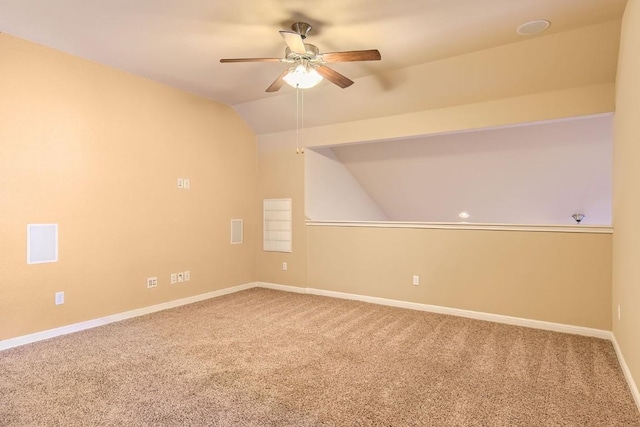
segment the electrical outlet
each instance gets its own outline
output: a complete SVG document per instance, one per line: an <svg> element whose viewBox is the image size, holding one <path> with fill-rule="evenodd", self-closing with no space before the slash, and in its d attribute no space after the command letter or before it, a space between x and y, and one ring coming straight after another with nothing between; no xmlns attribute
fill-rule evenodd
<svg viewBox="0 0 640 427"><path fill-rule="evenodd" d="M64 291L60 291L55 293L55 304L58 305L64 304L65 298L65 296Z"/></svg>
<svg viewBox="0 0 640 427"><path fill-rule="evenodd" d="M177 188L179 189L183 189L184 187L184 180L182 178L178 178L177 181Z"/></svg>
<svg viewBox="0 0 640 427"><path fill-rule="evenodd" d="M177 282L177 273L172 273L170 276L170 284L176 284Z"/></svg>
<svg viewBox="0 0 640 427"><path fill-rule="evenodd" d="M190 271L185 271L184 274L184 280L185 282L190 281Z"/></svg>
<svg viewBox="0 0 640 427"><path fill-rule="evenodd" d="M150 288L157 287L158 282L157 281L157 277L149 277L151 278L147 278L147 288Z"/></svg>
<svg viewBox="0 0 640 427"><path fill-rule="evenodd" d="M287 262L283 262L282 265L282 269L283 271L287 271L288 270L288 266Z"/></svg>
<svg viewBox="0 0 640 427"><path fill-rule="evenodd" d="M180 283L184 282L184 273L180 272L181 273L177 273L177 277L178 283Z"/></svg>
<svg viewBox="0 0 640 427"><path fill-rule="evenodd" d="M190 189L190 179L188 178L187 178L183 179L184 190L185 189Z"/></svg>
<svg viewBox="0 0 640 427"><path fill-rule="evenodd" d="M420 277L417 275L413 275L413 285L417 286L420 285Z"/></svg>

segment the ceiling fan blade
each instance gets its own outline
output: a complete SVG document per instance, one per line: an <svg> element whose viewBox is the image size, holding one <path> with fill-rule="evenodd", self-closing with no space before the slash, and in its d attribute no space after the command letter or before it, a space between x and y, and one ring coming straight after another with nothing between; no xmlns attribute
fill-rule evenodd
<svg viewBox="0 0 640 427"><path fill-rule="evenodd" d="M291 51L300 54L306 53L306 48L304 45L303 39L301 35L295 32L291 31L279 31L284 40L287 45Z"/></svg>
<svg viewBox="0 0 640 427"><path fill-rule="evenodd" d="M359 61L363 61L380 60L381 58L380 52L376 48L371 50L350 51L323 53L321 58L326 62L338 62Z"/></svg>
<svg viewBox="0 0 640 427"><path fill-rule="evenodd" d="M285 69L281 74L266 90L266 92L275 92L279 90L285 83L283 79L283 77L289 73L289 69Z"/></svg>
<svg viewBox="0 0 640 427"><path fill-rule="evenodd" d="M319 64L316 68L317 71L322 77L339 86L342 88L345 88L353 84L354 82L343 75L339 73L328 67Z"/></svg>
<svg viewBox="0 0 640 427"><path fill-rule="evenodd" d="M221 64L222 63L226 63L245 62L279 62L282 60L279 58L234 58L232 59L220 59Z"/></svg>

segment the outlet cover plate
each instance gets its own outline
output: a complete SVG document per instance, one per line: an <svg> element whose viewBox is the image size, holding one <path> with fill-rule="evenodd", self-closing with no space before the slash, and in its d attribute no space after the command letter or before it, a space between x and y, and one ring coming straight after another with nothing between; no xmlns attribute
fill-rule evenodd
<svg viewBox="0 0 640 427"><path fill-rule="evenodd" d="M55 293L55 304L58 305L64 304L65 298L65 296L64 291L60 291Z"/></svg>

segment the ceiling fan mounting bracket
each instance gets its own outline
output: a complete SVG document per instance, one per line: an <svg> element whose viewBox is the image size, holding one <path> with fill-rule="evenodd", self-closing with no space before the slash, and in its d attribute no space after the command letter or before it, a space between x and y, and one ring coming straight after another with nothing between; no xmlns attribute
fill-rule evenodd
<svg viewBox="0 0 640 427"><path fill-rule="evenodd" d="M304 39L308 36L308 34L312 28L313 27L309 24L304 22L297 22L291 25L292 30L298 34Z"/></svg>

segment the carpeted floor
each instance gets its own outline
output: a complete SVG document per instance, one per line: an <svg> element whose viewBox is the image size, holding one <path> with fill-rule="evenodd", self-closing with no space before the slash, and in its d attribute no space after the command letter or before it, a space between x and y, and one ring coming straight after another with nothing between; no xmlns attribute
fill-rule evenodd
<svg viewBox="0 0 640 427"><path fill-rule="evenodd" d="M250 290L22 347L0 352L0 426L640 426L640 418L619 366L612 345L608 341L350 301L260 289Z"/></svg>

